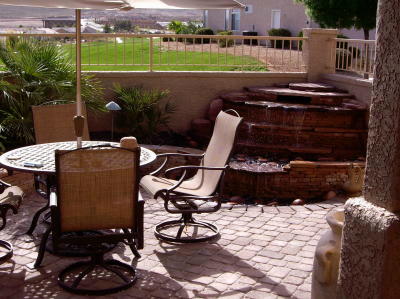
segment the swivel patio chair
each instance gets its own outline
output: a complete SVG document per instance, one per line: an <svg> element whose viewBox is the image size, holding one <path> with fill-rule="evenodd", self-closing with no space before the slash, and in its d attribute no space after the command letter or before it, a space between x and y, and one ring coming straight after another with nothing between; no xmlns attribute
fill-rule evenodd
<svg viewBox="0 0 400 299"><path fill-rule="evenodd" d="M39 267L43 259L46 244L50 231L52 235L53 251L56 255L59 250L67 245L74 247L84 247L92 258L88 261L81 261L73 264L61 271L58 277L58 282L61 287L76 294L101 295L112 293L128 288L133 285L136 279L135 269L129 265L113 259L104 260L104 253L109 250L111 245L122 242L128 245L136 258L141 257L137 250L143 248L143 206L144 202L139 195L138 173L140 150L138 146L129 149L106 145L84 148L68 151L56 151L56 189L51 192L50 200L51 216L51 225L44 234L42 238L35 267ZM95 281L88 287L88 280L93 279L99 269L111 276L113 286L106 288L98 288L101 284Z"/></svg>
<svg viewBox="0 0 400 299"><path fill-rule="evenodd" d="M48 143L53 142L72 141L76 139L73 119L76 114L76 103L70 104L42 105L36 106L32 106L35 136L36 144ZM87 122L85 122L82 140L90 140ZM85 105L83 105L82 115L87 119Z"/></svg>
<svg viewBox="0 0 400 299"><path fill-rule="evenodd" d="M8 210L11 210L15 214L17 214L21 201L23 197L23 192L20 188L16 186L12 186L0 180L0 216L2 219L2 223L0 227L1 231L6 225L6 218ZM4 252L0 257L0 264L1 264L10 259L13 255L13 248L12 244L4 240L0 240L0 246Z"/></svg>
<svg viewBox="0 0 400 299"><path fill-rule="evenodd" d="M70 104L55 104L32 106L33 119L36 144L56 142L71 141L76 140L73 118L76 114L76 106L75 102ZM47 176L43 175L38 175L34 174L34 180L35 188L38 193L45 198L49 198L50 187L47 181ZM83 134L82 140L86 141L90 140L87 122L86 108L83 104L82 114L85 118Z"/></svg>
<svg viewBox="0 0 400 299"><path fill-rule="evenodd" d="M205 241L213 239L219 235L219 231L217 227L210 223L195 220L192 215L194 213L198 214L215 212L220 209L224 175L228 168L229 159L234 145L237 129L242 120L236 111L231 110L224 112L220 112L216 120L212 137L205 153L201 155L196 155L175 153L159 154L158 157L163 157L165 160L161 167L149 175L143 177L140 183L142 187L150 193L156 198L161 197L164 201L164 207L170 213L177 214L181 214L181 218L160 223L155 228L155 234L157 238L167 241L184 243ZM179 180L174 180L163 177L155 176L164 169L170 156L195 157L201 159L200 166L183 166L171 168L165 171L165 175L175 171L184 171ZM196 174L190 179L187 174L191 170L197 170ZM205 232L203 235L198 234L199 228ZM191 234L186 233L190 228L194 232ZM233 112L236 116L226 113ZM186 236L181 236L184 231Z"/></svg>

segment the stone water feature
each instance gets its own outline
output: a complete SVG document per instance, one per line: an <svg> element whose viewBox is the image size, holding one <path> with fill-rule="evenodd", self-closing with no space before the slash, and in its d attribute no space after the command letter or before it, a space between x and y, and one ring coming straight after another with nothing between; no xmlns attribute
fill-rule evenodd
<svg viewBox="0 0 400 299"><path fill-rule="evenodd" d="M270 87L246 87L243 91L223 94L211 102L208 119L194 120L192 124L192 131L195 139L205 142L211 133L216 113L220 110L234 109L245 119L239 129L235 153L230 163L231 169L225 179L225 190L227 194L279 199L301 198L308 199L319 197L332 190L344 190L354 194L361 189L363 179L367 134L367 107L363 106L350 94L325 84L305 83L293 83L293 84Z"/></svg>

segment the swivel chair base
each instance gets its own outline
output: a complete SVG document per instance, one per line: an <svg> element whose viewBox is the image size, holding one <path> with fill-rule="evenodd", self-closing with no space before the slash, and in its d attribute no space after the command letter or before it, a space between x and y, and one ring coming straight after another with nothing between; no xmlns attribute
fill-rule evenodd
<svg viewBox="0 0 400 299"><path fill-rule="evenodd" d="M212 224L205 222L195 220L192 216L192 214L183 214L179 220L174 220L163 222L155 226L154 232L155 236L159 239L170 242L183 243L194 243L208 241L213 239L219 236L219 229ZM183 230L190 226L197 227L205 229L212 232L211 233L203 236L194 236L182 237ZM179 229L176 235L168 234L162 231L176 227Z"/></svg>

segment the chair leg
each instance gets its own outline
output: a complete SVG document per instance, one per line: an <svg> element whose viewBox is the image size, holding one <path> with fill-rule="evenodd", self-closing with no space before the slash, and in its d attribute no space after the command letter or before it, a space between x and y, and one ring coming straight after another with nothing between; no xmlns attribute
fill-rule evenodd
<svg viewBox="0 0 400 299"><path fill-rule="evenodd" d="M128 239L128 243L127 243L129 246L131 250L135 257L139 259L140 257L141 259L141 256L137 249L135 241L134 242L133 238L129 238L131 239ZM129 234L129 230L127 229L123 229L123 231L125 234Z"/></svg>
<svg viewBox="0 0 400 299"><path fill-rule="evenodd" d="M46 249L46 245L49 235L51 231L51 227L48 227L44 234L43 234L39 248L38 255L34 265L34 268L39 268L43 260L45 251Z"/></svg>

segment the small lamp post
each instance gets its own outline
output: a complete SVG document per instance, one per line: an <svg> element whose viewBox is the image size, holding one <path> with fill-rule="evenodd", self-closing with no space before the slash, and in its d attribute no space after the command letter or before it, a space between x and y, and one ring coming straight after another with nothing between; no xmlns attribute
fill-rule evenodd
<svg viewBox="0 0 400 299"><path fill-rule="evenodd" d="M106 109L111 112L111 116L112 120L111 125L111 141L115 140L114 139L114 112L116 111L120 111L121 109L121 108L118 104L113 101L111 101L105 105Z"/></svg>

